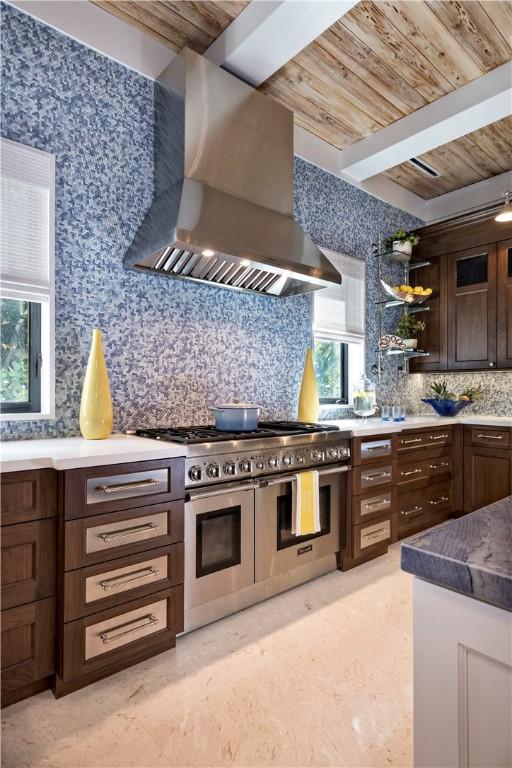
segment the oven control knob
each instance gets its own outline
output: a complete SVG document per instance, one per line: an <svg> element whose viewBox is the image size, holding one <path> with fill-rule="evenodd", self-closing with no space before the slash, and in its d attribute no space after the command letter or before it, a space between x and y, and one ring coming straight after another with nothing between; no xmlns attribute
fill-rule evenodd
<svg viewBox="0 0 512 768"><path fill-rule="evenodd" d="M286 466L290 466L292 463L292 456L287 454L285 454L282 460L284 465Z"/></svg>
<svg viewBox="0 0 512 768"><path fill-rule="evenodd" d="M328 454L329 458L335 459L338 458L339 454L339 452L337 448L332 448L328 450Z"/></svg>
<svg viewBox="0 0 512 768"><path fill-rule="evenodd" d="M296 462L300 464L303 464L305 461L304 456L300 455L296 456Z"/></svg>
<svg viewBox="0 0 512 768"><path fill-rule="evenodd" d="M251 470L251 462L248 460L244 460L240 462L239 467L240 471L245 473L249 473Z"/></svg>
<svg viewBox="0 0 512 768"><path fill-rule="evenodd" d="M265 469L264 468L264 462L262 461L257 461L256 464L256 469L261 470Z"/></svg>
<svg viewBox="0 0 512 768"><path fill-rule="evenodd" d="M314 450L311 455L313 460L317 461L321 461L324 460L324 452L320 450Z"/></svg>
<svg viewBox="0 0 512 768"><path fill-rule="evenodd" d="M345 448L340 449L340 456L344 458L350 457L350 449L347 447L343 447Z"/></svg>
<svg viewBox="0 0 512 768"><path fill-rule="evenodd" d="M235 475L236 469L235 463L230 461L229 461L225 463L223 468L224 474L232 476L233 475Z"/></svg>
<svg viewBox="0 0 512 768"><path fill-rule="evenodd" d="M268 466L271 468L275 468L278 466L279 462L279 461L278 457L274 456L271 456L268 460Z"/></svg>
<svg viewBox="0 0 512 768"><path fill-rule="evenodd" d="M188 473L189 477L192 481L198 481L200 480L202 475L201 468L200 466L196 465L192 467L191 467Z"/></svg>
<svg viewBox="0 0 512 768"><path fill-rule="evenodd" d="M219 477L219 465L214 463L207 465L206 473L209 478L214 479Z"/></svg>

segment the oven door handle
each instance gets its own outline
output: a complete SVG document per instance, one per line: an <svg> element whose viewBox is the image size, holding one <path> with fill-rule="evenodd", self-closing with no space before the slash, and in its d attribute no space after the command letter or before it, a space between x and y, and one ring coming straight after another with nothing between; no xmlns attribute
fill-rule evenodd
<svg viewBox="0 0 512 768"><path fill-rule="evenodd" d="M297 472L285 475L280 475L269 480L260 480L260 487L267 487L286 482L294 481L298 474L309 471L317 471L320 477L333 474L337 474L350 471L352 466L346 465L320 470L316 470L316 468L301 470Z"/></svg>
<svg viewBox="0 0 512 768"><path fill-rule="evenodd" d="M257 482L252 481L245 484L239 484L235 486L231 486L225 485L215 489L205 489L202 491L187 491L185 498L186 502L209 498L247 490L253 490L258 487Z"/></svg>

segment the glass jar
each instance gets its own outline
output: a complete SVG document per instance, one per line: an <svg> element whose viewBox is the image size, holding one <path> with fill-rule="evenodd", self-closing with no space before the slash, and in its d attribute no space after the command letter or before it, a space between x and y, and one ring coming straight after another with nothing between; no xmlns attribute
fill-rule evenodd
<svg viewBox="0 0 512 768"><path fill-rule="evenodd" d="M363 417L368 417L373 415L376 410L376 388L374 383L365 376L363 375L353 388L353 410L355 415Z"/></svg>

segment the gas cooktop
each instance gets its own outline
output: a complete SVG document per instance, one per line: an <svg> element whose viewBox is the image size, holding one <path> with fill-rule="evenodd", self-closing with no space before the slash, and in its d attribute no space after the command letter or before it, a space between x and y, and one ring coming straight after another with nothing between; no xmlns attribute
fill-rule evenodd
<svg viewBox="0 0 512 768"><path fill-rule="evenodd" d="M333 432L338 431L338 427L331 425L326 425L288 421L261 422L257 430L246 432L227 432L218 430L212 425L181 427L167 427L139 429L135 430L136 435L148 438L188 445L216 442L223 442L231 440L242 440L305 435L326 432Z"/></svg>

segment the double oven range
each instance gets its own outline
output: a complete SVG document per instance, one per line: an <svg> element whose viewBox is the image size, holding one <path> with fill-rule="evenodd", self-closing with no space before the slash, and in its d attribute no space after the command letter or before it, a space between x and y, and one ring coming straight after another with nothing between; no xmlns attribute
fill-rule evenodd
<svg viewBox="0 0 512 768"><path fill-rule="evenodd" d="M350 444L347 436L335 427L295 422L266 422L258 430L248 433L222 433L210 427L170 428L137 430L138 435L186 445L185 552L185 630L191 630L336 568L336 553L343 547L346 489L346 473L350 468ZM292 532L293 485L298 473L315 469L319 490L320 532L299 537Z"/></svg>

